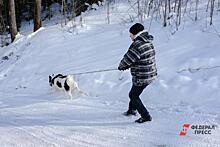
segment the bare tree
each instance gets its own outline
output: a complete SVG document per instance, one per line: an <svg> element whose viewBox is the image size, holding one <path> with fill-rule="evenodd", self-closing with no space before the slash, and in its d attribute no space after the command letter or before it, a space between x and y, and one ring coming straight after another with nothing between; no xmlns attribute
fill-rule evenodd
<svg viewBox="0 0 220 147"><path fill-rule="evenodd" d="M171 0L168 0L169 14L171 11Z"/></svg>
<svg viewBox="0 0 220 147"><path fill-rule="evenodd" d="M75 23L76 13L76 0L72 0L72 18Z"/></svg>
<svg viewBox="0 0 220 147"><path fill-rule="evenodd" d="M182 0L179 0L178 5L178 11L177 15L178 19L176 20L178 20L177 24L180 25L181 23L181 10L182 4Z"/></svg>
<svg viewBox="0 0 220 147"><path fill-rule="evenodd" d="M144 0L144 4L143 13L146 14L147 14L147 8L149 1L150 0Z"/></svg>
<svg viewBox="0 0 220 147"><path fill-rule="evenodd" d="M143 14L141 4L141 0L137 0L138 8L138 12L137 12L138 14L138 18L140 22L143 22Z"/></svg>
<svg viewBox="0 0 220 147"><path fill-rule="evenodd" d="M111 1L107 0L107 23L110 24L110 2Z"/></svg>
<svg viewBox="0 0 220 147"><path fill-rule="evenodd" d="M176 12L177 2L179 0L175 0L174 8L174 12Z"/></svg>
<svg viewBox="0 0 220 147"><path fill-rule="evenodd" d="M196 4L195 17L195 21L197 21L198 17L198 8L199 0L196 0Z"/></svg>
<svg viewBox="0 0 220 147"><path fill-rule="evenodd" d="M153 2L153 0L150 0L149 4L148 5L148 12L147 17L151 16L150 15L150 12L152 8Z"/></svg>
<svg viewBox="0 0 220 147"><path fill-rule="evenodd" d="M183 15L184 17L184 15L187 11L187 8L189 0L186 0L185 3L185 7Z"/></svg>
<svg viewBox="0 0 220 147"><path fill-rule="evenodd" d="M3 48L4 44L3 32L4 33L5 32L5 28L4 21L2 13L2 9L0 9L0 42L1 40L0 46L1 44ZM0 7L3 8L3 2L4 1L0 0Z"/></svg>
<svg viewBox="0 0 220 147"><path fill-rule="evenodd" d="M15 9L15 5L14 0L10 0L8 1L9 3L9 22L10 30L11 38L12 42L13 42L17 34L17 27L16 20Z"/></svg>
<svg viewBox="0 0 220 147"><path fill-rule="evenodd" d="M167 25L167 0L164 0L165 4L164 9L163 13L164 11L163 15L164 13L164 21L163 26L166 27Z"/></svg>
<svg viewBox="0 0 220 147"><path fill-rule="evenodd" d="M64 19L65 26L67 24L66 15L67 8L66 1L65 0L62 0L62 7L61 20L61 27L63 23L63 17Z"/></svg>
<svg viewBox="0 0 220 147"><path fill-rule="evenodd" d="M34 31L36 31L42 26L41 15L41 0L35 0L34 7Z"/></svg>
<svg viewBox="0 0 220 147"><path fill-rule="evenodd" d="M206 11L207 12L208 12L210 1L211 0L208 0Z"/></svg>
<svg viewBox="0 0 220 147"><path fill-rule="evenodd" d="M220 8L220 0L218 0L218 8ZM219 12L220 10L220 9L218 10Z"/></svg>
<svg viewBox="0 0 220 147"><path fill-rule="evenodd" d="M211 0L211 4L210 17L210 25L214 24L213 23L213 16L214 8L215 0Z"/></svg>
<svg viewBox="0 0 220 147"><path fill-rule="evenodd" d="M3 0L0 0L0 8L3 8ZM2 9L0 9L0 17L2 17Z"/></svg>
<svg viewBox="0 0 220 147"><path fill-rule="evenodd" d="M3 34L5 28L3 14L2 13L2 9L0 9L0 35ZM0 0L0 8L4 7L3 6L3 2L4 1Z"/></svg>

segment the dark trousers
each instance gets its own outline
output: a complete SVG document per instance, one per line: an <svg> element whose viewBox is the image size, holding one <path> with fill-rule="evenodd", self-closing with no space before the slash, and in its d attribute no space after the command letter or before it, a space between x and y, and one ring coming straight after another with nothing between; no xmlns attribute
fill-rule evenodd
<svg viewBox="0 0 220 147"><path fill-rule="evenodd" d="M149 113L143 104L139 96L140 96L143 91L147 86L148 85L144 86L138 86L132 85L132 87L129 93L130 102L129 103L129 110L137 110L138 112L141 116L141 117L146 118L150 117L149 116Z"/></svg>

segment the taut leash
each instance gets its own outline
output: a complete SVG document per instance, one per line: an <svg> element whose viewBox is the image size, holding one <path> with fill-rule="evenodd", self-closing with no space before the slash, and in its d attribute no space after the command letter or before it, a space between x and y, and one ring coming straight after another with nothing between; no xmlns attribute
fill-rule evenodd
<svg viewBox="0 0 220 147"><path fill-rule="evenodd" d="M105 72L119 70L116 68L110 68L112 69L108 69L98 70L85 72L74 73L71 75L80 75L87 74L96 73Z"/></svg>

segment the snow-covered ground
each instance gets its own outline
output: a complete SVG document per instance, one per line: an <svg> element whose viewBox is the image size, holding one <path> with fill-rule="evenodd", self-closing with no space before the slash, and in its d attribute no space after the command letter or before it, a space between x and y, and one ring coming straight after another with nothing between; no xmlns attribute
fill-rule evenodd
<svg viewBox="0 0 220 147"><path fill-rule="evenodd" d="M96 70L116 68L131 42L129 38L128 30L132 23L123 24L119 21L124 13L116 13L111 16L119 19L107 26L104 16L96 18L98 14L103 14L104 9L98 10L86 15L84 26L77 28L77 33L70 33L68 28L61 28L60 25L48 26L28 35L19 35L14 43L8 46L0 49L0 55L2 59L0 63L0 147L48 147L52 146L59 147L101 146L112 147L210 147L220 147L220 141L220 90L220 39L212 27L205 28L203 19L197 22L188 21L172 36L169 29L161 27L161 23L153 21L150 32L155 38L154 43L156 51L156 58L159 77L144 92L141 97L153 118L152 122L137 125L133 121L139 117L126 117L121 114L126 111L128 104L128 95L131 85L131 79L129 71L124 72L114 71L81 75L75 76L79 86L89 96L76 96L71 101L68 96L62 92L55 92L49 88L48 76L55 73L71 74ZM186 136L178 136L185 123L192 125L216 125L215 129L211 130L211 134L194 134L193 129L189 128ZM215 26L220 26L220 19L216 15ZM150 22L146 19L145 25L147 29ZM119 4L118 8L123 6Z"/></svg>

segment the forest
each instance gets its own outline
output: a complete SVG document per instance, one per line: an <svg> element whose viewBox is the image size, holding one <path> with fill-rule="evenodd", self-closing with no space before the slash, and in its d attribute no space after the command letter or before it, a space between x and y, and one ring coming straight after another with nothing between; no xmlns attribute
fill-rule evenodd
<svg viewBox="0 0 220 147"><path fill-rule="evenodd" d="M71 19L79 15L86 10L91 5L95 3L98 4L100 0L0 0L0 33L1 35L6 34L10 32L12 35L12 40L14 40L15 36L15 35L21 26L21 22L23 21L27 21L34 20L35 27L34 29L35 31L41 26L41 22L47 19L51 20L49 19L54 16L51 10L51 6L56 3L60 5L61 9L59 10L61 14L66 16L66 18L70 20ZM40 12L44 12L45 14L43 17Z"/></svg>
<svg viewBox="0 0 220 147"><path fill-rule="evenodd" d="M20 30L22 21L27 21L31 24L33 20L34 27L33 30L34 31L38 30L42 25L42 21L48 20L48 21L56 15L54 9L55 5L58 5L59 23L66 25L67 21L73 20L83 12L87 10L92 9L91 5L96 4L99 6L104 4L106 7L106 18L109 25L111 12L110 7L115 7L116 3L116 0L0 0L0 38L2 46L7 45L14 40L17 33ZM173 29L172 33L175 33L183 20L182 21L183 17L189 17L193 20L197 22L199 13L205 17L207 18L207 24L212 25L213 23L213 14L220 12L220 0L208 0L205 2L202 0L134 0L136 1L128 0L124 1L130 5L129 11L133 11L136 15L130 15L128 20L124 20L123 19L124 23L129 22L133 22L137 17L139 22L143 22L146 18L150 18L152 22L152 20L161 20L162 26L166 27L167 26L173 25ZM202 14L204 7L200 8L201 4L202 3L206 3L205 15ZM171 24L170 21L174 21L174 24ZM11 40L9 41L3 41L5 40Z"/></svg>

